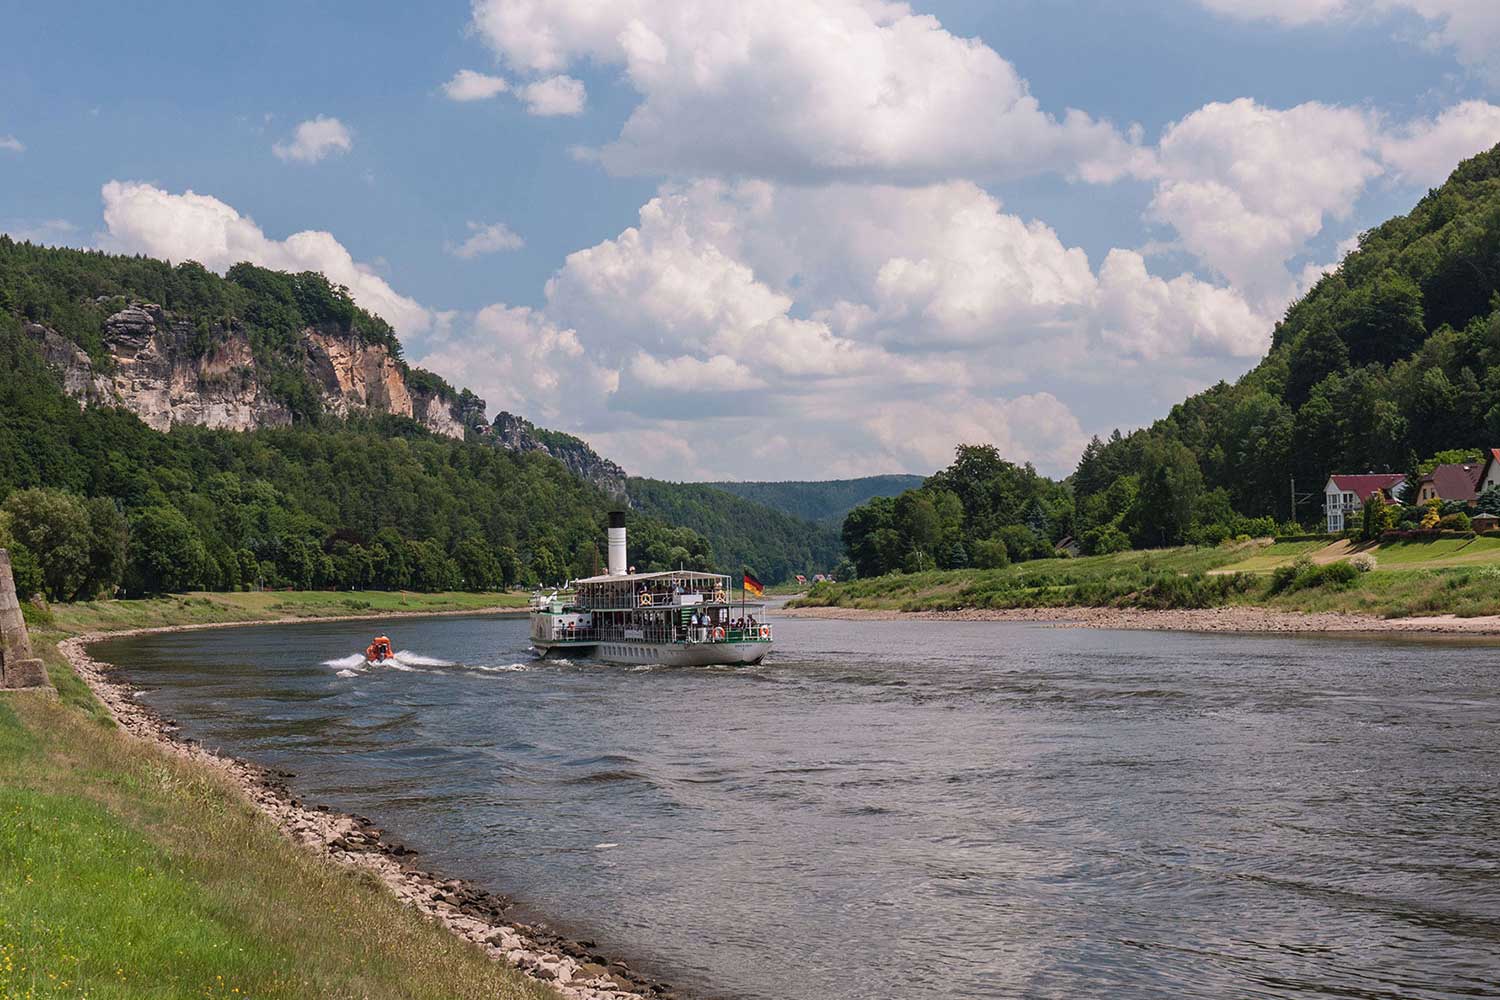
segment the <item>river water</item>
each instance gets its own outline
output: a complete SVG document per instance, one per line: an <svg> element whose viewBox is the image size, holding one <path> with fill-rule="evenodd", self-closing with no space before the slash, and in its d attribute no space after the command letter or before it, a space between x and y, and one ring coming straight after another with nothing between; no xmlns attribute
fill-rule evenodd
<svg viewBox="0 0 1500 1000"><path fill-rule="evenodd" d="M368 642L370 624L307 624L137 637L97 647L193 738L297 775L292 786L309 800L360 813L423 853L426 865L482 882L697 996L772 999L1299 997L1416 998L1500 996L1500 649L1491 646L1366 639L1258 638L1052 628L1033 624L780 620L773 662L745 670L646 669L532 661L523 620L472 617L394 621L388 628L407 668L356 671L348 658Z"/></svg>

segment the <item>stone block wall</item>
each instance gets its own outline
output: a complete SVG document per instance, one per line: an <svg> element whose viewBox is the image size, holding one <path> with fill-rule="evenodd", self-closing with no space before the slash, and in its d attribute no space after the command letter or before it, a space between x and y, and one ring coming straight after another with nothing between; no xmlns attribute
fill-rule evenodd
<svg viewBox="0 0 1500 1000"><path fill-rule="evenodd" d="M15 588L9 552L0 548L0 689L15 688L48 687L50 683L42 661L34 657Z"/></svg>

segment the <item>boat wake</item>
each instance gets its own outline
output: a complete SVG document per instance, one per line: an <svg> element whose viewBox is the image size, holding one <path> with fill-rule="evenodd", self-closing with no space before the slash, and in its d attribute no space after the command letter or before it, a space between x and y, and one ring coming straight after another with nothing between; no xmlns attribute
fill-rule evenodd
<svg viewBox="0 0 1500 1000"><path fill-rule="evenodd" d="M339 677L354 677L368 671L379 669L391 669L407 672L423 672L427 669L453 667L453 662L407 650L402 650L394 653L389 657L377 663L373 663L360 653L324 661L322 665L335 669Z"/></svg>

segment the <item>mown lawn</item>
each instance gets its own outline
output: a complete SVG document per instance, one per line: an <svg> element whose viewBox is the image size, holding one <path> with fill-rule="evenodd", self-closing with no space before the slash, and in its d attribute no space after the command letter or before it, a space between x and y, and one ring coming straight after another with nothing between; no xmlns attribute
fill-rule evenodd
<svg viewBox="0 0 1500 1000"><path fill-rule="evenodd" d="M289 842L229 784L216 774L120 732L57 652L55 630L33 638L53 677L63 681L60 700L32 692L0 692L0 998L62 997L135 998L240 997L295 998L543 998L556 996L407 909L371 878L334 865ZM182 614L163 601L153 615L138 607L130 624L161 624ZM73 630L99 627L85 610L58 609ZM264 616L280 614L268 603Z"/></svg>
<svg viewBox="0 0 1500 1000"><path fill-rule="evenodd" d="M1468 538L1443 538L1427 541L1403 541L1380 545L1371 550L1380 568L1401 568L1408 569L1462 566L1500 565L1500 538L1482 537Z"/></svg>
<svg viewBox="0 0 1500 1000"><path fill-rule="evenodd" d="M1303 556L1310 556L1329 547L1328 543L1319 541L1273 543L1262 547L1252 547L1244 551L1253 552L1248 557L1231 562L1222 567L1223 572L1267 572Z"/></svg>

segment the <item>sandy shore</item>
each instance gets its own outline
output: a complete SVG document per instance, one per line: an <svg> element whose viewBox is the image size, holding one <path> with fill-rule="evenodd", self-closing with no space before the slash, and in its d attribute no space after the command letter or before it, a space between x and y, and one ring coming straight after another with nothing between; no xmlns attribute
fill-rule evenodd
<svg viewBox="0 0 1500 1000"><path fill-rule="evenodd" d="M1500 636L1500 616L1461 618L1450 615L1393 619L1346 613L1307 613L1238 606L1212 609L1153 610L1082 607L1003 609L970 609L940 612L910 612L840 608L784 608L777 613L781 617L863 620L996 621L1045 623L1056 627L1246 633L1402 633L1437 635Z"/></svg>
<svg viewBox="0 0 1500 1000"><path fill-rule="evenodd" d="M113 674L111 665L91 657L87 649L93 642L136 635L218 628L224 625L184 625L82 635L59 643L58 648L126 732L225 776L292 841L337 864L361 869L375 875L396 897L459 936L481 947L493 958L506 961L571 1000L643 1000L676 996L667 985L633 970L626 963L597 953L592 942L567 939L541 924L509 920L512 901L476 886L416 867L414 851L387 839L368 819L300 802L285 785L288 777L220 753L178 735L175 726L139 702L134 689ZM386 614L227 623L238 625L339 621L394 617ZM486 613L470 610L419 614L461 615Z"/></svg>

